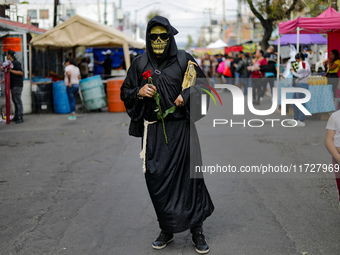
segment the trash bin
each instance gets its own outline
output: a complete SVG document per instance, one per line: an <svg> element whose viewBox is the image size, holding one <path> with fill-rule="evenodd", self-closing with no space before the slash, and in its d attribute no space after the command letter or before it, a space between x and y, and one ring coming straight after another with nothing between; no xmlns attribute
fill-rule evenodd
<svg viewBox="0 0 340 255"><path fill-rule="evenodd" d="M120 99L121 87L124 81L124 79L120 78L118 78L107 80L107 95L108 111L111 112L126 112L126 109L122 100Z"/></svg>
<svg viewBox="0 0 340 255"><path fill-rule="evenodd" d="M53 113L53 99L52 84L51 80L46 82L36 82L32 84L32 98L33 112L36 113Z"/></svg>
<svg viewBox="0 0 340 255"><path fill-rule="evenodd" d="M88 110L93 110L100 109L107 106L106 98L104 90L102 81L100 75L96 75L96 76L91 77L80 80L80 88L82 96L85 106Z"/></svg>
<svg viewBox="0 0 340 255"><path fill-rule="evenodd" d="M53 98L54 112L59 114L63 114L70 113L71 111L66 88L64 81L58 81L53 83Z"/></svg>

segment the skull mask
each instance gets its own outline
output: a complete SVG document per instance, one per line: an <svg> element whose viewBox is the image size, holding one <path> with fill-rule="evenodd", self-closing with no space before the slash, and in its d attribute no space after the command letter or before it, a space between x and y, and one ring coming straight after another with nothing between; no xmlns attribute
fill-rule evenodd
<svg viewBox="0 0 340 255"><path fill-rule="evenodd" d="M151 45L153 49L153 52L158 55L163 53L166 47L169 40L169 36L165 27L161 26L156 26L151 29L149 37L150 39Z"/></svg>

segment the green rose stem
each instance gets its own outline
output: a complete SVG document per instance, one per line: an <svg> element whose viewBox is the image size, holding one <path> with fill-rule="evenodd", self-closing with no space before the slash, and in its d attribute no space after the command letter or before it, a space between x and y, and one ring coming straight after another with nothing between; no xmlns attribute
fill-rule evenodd
<svg viewBox="0 0 340 255"><path fill-rule="evenodd" d="M173 106L165 111L165 112L163 115L160 103L160 97L159 93L155 91L154 95L153 97L156 102L158 108L154 111L158 113L157 114L158 119L162 120L163 130L165 138L166 144L168 144L167 135L166 136L165 125L164 120L166 116L170 113L173 113L175 110L175 106ZM148 81L149 83L153 84L151 76L150 78L149 76Z"/></svg>

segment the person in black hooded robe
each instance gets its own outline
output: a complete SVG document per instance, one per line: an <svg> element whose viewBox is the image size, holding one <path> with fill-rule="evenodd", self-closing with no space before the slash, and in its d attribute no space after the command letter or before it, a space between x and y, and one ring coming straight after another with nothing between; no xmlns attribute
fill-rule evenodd
<svg viewBox="0 0 340 255"><path fill-rule="evenodd" d="M140 154L144 159L143 164L147 186L159 223L161 230L159 237L151 244L154 249L163 249L173 238L173 234L190 229L195 248L198 253L209 253L209 247L203 234L202 224L205 219L213 213L214 206L208 192L202 175L190 175L194 170L194 165L198 166L202 165L200 146L196 129L193 123L202 117L200 111L201 107L202 81L206 81L204 73L199 67L195 66L197 77L195 85L182 91L182 83L185 70L182 70L177 56L178 52L174 37L178 32L165 17L156 16L148 22L146 34L146 45L147 63L141 70L141 63L142 56L136 57L133 61L121 88L121 98L131 119L129 134L138 137L144 137L142 142L146 150ZM166 143L162 122L157 118L156 101L152 98L156 90L160 94L161 109L166 110L176 105L176 110L165 118L165 127L168 143ZM162 70L152 86L143 77L143 73L150 70L152 75L157 68ZM190 60L196 62L190 54L185 53L186 63Z"/></svg>

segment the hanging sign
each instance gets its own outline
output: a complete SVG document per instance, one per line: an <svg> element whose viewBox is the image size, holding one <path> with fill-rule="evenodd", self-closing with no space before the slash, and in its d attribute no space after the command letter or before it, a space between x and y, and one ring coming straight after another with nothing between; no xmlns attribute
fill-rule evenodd
<svg viewBox="0 0 340 255"><path fill-rule="evenodd" d="M5 37L7 38L2 38L3 52L7 52L8 50L12 50L16 52L20 52L22 48L21 45L21 37Z"/></svg>

